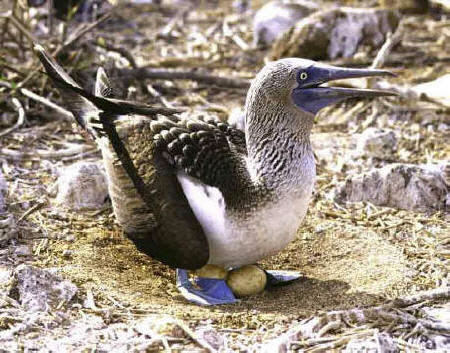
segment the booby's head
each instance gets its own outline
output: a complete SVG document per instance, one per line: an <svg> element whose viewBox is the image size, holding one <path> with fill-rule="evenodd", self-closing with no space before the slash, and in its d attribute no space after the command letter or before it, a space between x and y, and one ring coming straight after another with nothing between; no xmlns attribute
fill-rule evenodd
<svg viewBox="0 0 450 353"><path fill-rule="evenodd" d="M272 102L276 106L290 110L294 107L307 115L314 115L320 110L325 107L348 98L357 97L372 97L393 95L392 92L378 90L325 87L321 85L327 82L349 78L355 78L375 76L395 76L390 71L371 69L354 69L337 67L320 63L310 60L295 58L286 58L267 64L256 76L249 93L248 105L252 99L259 103L259 95L264 96L266 101Z"/></svg>

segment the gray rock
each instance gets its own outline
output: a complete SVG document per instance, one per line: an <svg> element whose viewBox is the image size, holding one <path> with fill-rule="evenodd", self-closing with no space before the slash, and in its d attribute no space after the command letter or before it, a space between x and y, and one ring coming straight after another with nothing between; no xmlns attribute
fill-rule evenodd
<svg viewBox="0 0 450 353"><path fill-rule="evenodd" d="M78 162L62 170L57 182L58 191L56 201L59 205L72 210L91 209L98 209L103 207L108 196L107 180L105 173L98 163L88 162Z"/></svg>
<svg viewBox="0 0 450 353"><path fill-rule="evenodd" d="M444 208L448 190L444 180L444 166L434 165L423 165L401 164L395 163L369 172L348 177L346 181L342 185L338 186L335 195L335 200L339 202L343 202L347 201L352 202L367 201L377 205L409 210L422 211L440 210Z"/></svg>
<svg viewBox="0 0 450 353"><path fill-rule="evenodd" d="M357 141L357 151L359 155L363 155L369 157L373 157L381 159L391 159L395 153L397 149L397 139L395 134L393 130L388 129L372 128L368 128L360 135Z"/></svg>
<svg viewBox="0 0 450 353"><path fill-rule="evenodd" d="M362 352L398 352L397 346L390 335L386 333L377 333L370 338L358 339L354 339L350 340L346 347L343 351L343 353Z"/></svg>
<svg viewBox="0 0 450 353"><path fill-rule="evenodd" d="M225 338L218 332L215 329L211 327L201 327L197 329L196 329L195 333L197 337L199 337L202 341L206 342L214 349L218 351L219 351L224 347L225 343Z"/></svg>
<svg viewBox="0 0 450 353"><path fill-rule="evenodd" d="M394 32L398 25L400 17L398 13L392 10L378 9L340 8L315 13L299 21L275 41L270 57L271 61L286 57L300 57L314 59L335 59L341 57L352 57L361 45L367 45L373 49L378 49L384 42L388 32Z"/></svg>
<svg viewBox="0 0 450 353"><path fill-rule="evenodd" d="M270 2L257 11L255 15L253 24L254 38L254 45L260 47L266 47L273 43L278 38L299 20L307 16L313 12L317 11L318 7L315 3L307 1L279 0Z"/></svg>
<svg viewBox="0 0 450 353"><path fill-rule="evenodd" d="M54 274L47 270L24 264L17 267L15 271L15 275L17 282L17 291L19 295L19 300L24 307L30 311L47 311L52 307L56 306L63 301L68 302L74 297L78 289L74 284Z"/></svg>
<svg viewBox="0 0 450 353"><path fill-rule="evenodd" d="M18 256L30 256L32 253L30 247L27 245L20 245L15 248L14 254Z"/></svg>
<svg viewBox="0 0 450 353"><path fill-rule="evenodd" d="M244 13L250 9L251 5L251 0L234 0L232 4L233 9L238 13Z"/></svg>

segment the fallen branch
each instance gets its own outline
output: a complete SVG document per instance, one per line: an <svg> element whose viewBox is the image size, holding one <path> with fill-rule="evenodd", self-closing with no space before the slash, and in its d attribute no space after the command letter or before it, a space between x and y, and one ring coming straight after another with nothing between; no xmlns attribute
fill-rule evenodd
<svg viewBox="0 0 450 353"><path fill-rule="evenodd" d="M53 51L51 55L55 57L65 49L74 43L97 26L106 20L111 16L112 12L109 12L103 16L95 22L87 26L83 25L73 32L73 33L63 44L59 46ZM40 65L32 70L25 79L18 84L16 88L21 88L39 72ZM35 44L38 42L36 41L33 43ZM18 27L19 31L22 30Z"/></svg>
<svg viewBox="0 0 450 353"><path fill-rule="evenodd" d="M232 78L197 72L177 70L171 70L155 68L140 68L136 69L123 69L117 70L122 79L127 79L131 80L136 79L142 80L143 79L153 79L174 80L179 79L196 81L202 83L224 87L246 89L248 89L250 85L250 80L237 78Z"/></svg>
<svg viewBox="0 0 450 353"><path fill-rule="evenodd" d="M450 299L450 287L444 286L442 287L423 292L410 296L398 298L383 305L367 308L357 308L346 310L328 312L314 317L308 318L284 335L270 342L263 347L262 352L275 352L286 351L291 344L307 339L315 339L319 344L321 339L325 339L322 335L331 330L335 330L345 328L348 323L357 324L367 324L368 322L385 323L401 323L410 326L420 326L432 331L443 332L443 333L450 332L450 324L443 322L438 322L426 319L419 319L405 312L398 310L398 308L406 308L412 305L425 301L447 300ZM335 342L320 344L311 350L325 351L347 343L346 339L342 340L335 336L337 340Z"/></svg>
<svg viewBox="0 0 450 353"><path fill-rule="evenodd" d="M132 68L137 68L138 66L133 56L129 51L124 48L120 47L118 47L108 44L105 42L100 43L98 42L93 42L92 44L108 51L116 52L126 59L129 63Z"/></svg>
<svg viewBox="0 0 450 353"><path fill-rule="evenodd" d="M370 67L370 69L377 69L382 67L394 47L399 43L402 38L403 34L403 23L401 22L398 26L394 34L390 32L388 34L385 42L380 49Z"/></svg>
<svg viewBox="0 0 450 353"><path fill-rule="evenodd" d="M21 33L26 36L31 43L36 42L36 38L33 35L25 26L21 20L17 18L13 11L8 11L0 14L0 18L4 18L13 24L19 31Z"/></svg>
<svg viewBox="0 0 450 353"><path fill-rule="evenodd" d="M36 150L33 152L23 152L6 148L0 148L0 155L2 155L9 159L20 161L20 160L29 159L33 160L40 159L54 159L70 157L78 154L87 153L91 150L86 151L86 145L77 145L69 148L56 151ZM95 147L92 151L96 151Z"/></svg>
<svg viewBox="0 0 450 353"><path fill-rule="evenodd" d="M1 132L0 133L0 137L4 136L8 134L17 129L24 124L25 120L25 115L26 117L25 111L22 105L18 99L16 98L12 98L12 102L15 106L17 111L18 111L18 117L17 121L12 127L8 128Z"/></svg>
<svg viewBox="0 0 450 353"><path fill-rule="evenodd" d="M25 219L34 212L36 211L46 204L48 202L45 200L41 200L39 201L25 212L24 213L22 216L21 215L17 221L17 225L18 224Z"/></svg>
<svg viewBox="0 0 450 353"><path fill-rule="evenodd" d="M73 120L73 116L72 113L47 99L25 88L19 88L18 91L23 95L44 105L45 105L61 114L66 120L71 121ZM0 80L0 85L9 89L12 89L12 85L8 82Z"/></svg>
<svg viewBox="0 0 450 353"><path fill-rule="evenodd" d="M63 49L68 47L73 44L82 37L86 34L105 21L109 18L110 18L112 14L112 10L111 12L107 13L100 18L96 21L91 24L87 25L82 25L82 27L80 27L63 43L61 47L56 50L52 55L55 56Z"/></svg>

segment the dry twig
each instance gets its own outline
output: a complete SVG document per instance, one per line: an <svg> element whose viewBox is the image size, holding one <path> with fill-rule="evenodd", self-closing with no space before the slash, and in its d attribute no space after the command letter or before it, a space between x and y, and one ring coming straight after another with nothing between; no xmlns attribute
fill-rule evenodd
<svg viewBox="0 0 450 353"><path fill-rule="evenodd" d="M15 106L17 111L18 111L18 117L17 121L12 127L8 128L1 132L0 133L0 137L4 136L8 134L17 129L24 124L25 120L25 115L26 117L25 111L22 105L18 99L16 98L12 98L12 102Z"/></svg>
<svg viewBox="0 0 450 353"><path fill-rule="evenodd" d="M193 80L202 83L224 87L246 89L248 89L250 85L250 81L245 79L224 77L210 74L189 71L175 70L144 68L137 69L123 69L119 70L120 76L124 79L153 79L174 80L178 79L185 80Z"/></svg>
<svg viewBox="0 0 450 353"><path fill-rule="evenodd" d="M61 107L47 99L25 88L19 88L18 91L25 96L42 104L45 105L61 114L66 120L72 121L73 119L73 115L67 110ZM0 81L0 85L9 89L12 89L12 85L9 83L5 81Z"/></svg>

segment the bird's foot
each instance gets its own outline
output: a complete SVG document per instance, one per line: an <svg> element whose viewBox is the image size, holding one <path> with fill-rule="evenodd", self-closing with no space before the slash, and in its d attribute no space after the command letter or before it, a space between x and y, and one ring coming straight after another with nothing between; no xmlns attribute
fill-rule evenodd
<svg viewBox="0 0 450 353"><path fill-rule="evenodd" d="M301 272L282 270L265 270L266 275L267 277L267 281L266 288L268 288L278 286L286 285L298 280L304 276L300 273Z"/></svg>
<svg viewBox="0 0 450 353"><path fill-rule="evenodd" d="M196 288L189 279L187 271L182 269L176 269L177 283L177 287L182 295L189 301L197 304L206 306L210 305L231 304L238 302L238 301L224 279L205 278L199 277L195 280Z"/></svg>

